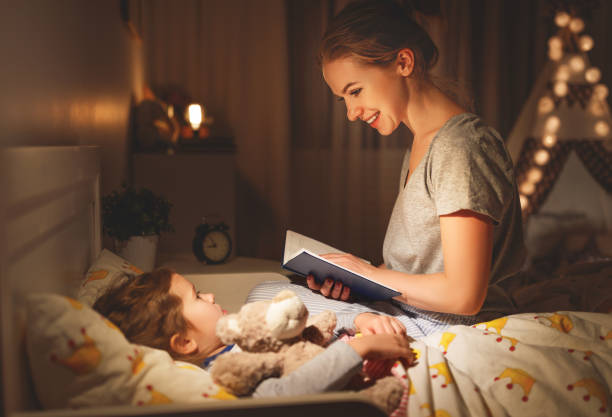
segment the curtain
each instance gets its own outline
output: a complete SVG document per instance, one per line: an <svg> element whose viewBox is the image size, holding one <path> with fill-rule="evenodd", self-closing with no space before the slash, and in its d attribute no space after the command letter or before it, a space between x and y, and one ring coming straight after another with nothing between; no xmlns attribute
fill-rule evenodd
<svg viewBox="0 0 612 417"><path fill-rule="evenodd" d="M283 248L285 228L290 228L377 263L382 261L381 248L388 221L399 187L399 173L402 159L411 142L411 133L404 126L385 138L360 122L348 122L344 105L333 98L316 63L318 43L330 18L347 0L192 0L168 1L156 0L145 3L143 28L148 80L153 83L176 83L188 89L196 99L206 104L220 126L232 131L237 147L238 172L237 243L239 255L279 259ZM468 98L474 110L505 137L509 134L534 82L547 60L547 39L553 32L551 2L544 0L440 0L432 7L431 2L412 0L420 11L417 16L439 47L441 57L433 73L442 81L441 86ZM612 77L612 65L606 65L605 47L612 42L611 31L604 31L611 7L604 1L599 12L586 17L587 29L597 43L591 61L601 68L604 82Z"/></svg>
<svg viewBox="0 0 612 417"><path fill-rule="evenodd" d="M282 0L251 1L247 0L183 0L175 1L153 0L145 3L143 13L143 38L146 61L147 82L153 86L176 86L187 92L193 99L204 104L208 113L214 117L213 129L233 137L236 147L237 182L236 187L236 254L241 255L278 258L282 249L282 237L288 221L289 110L287 42L284 4ZM206 190L185 190L186 193L207 192Z"/></svg>

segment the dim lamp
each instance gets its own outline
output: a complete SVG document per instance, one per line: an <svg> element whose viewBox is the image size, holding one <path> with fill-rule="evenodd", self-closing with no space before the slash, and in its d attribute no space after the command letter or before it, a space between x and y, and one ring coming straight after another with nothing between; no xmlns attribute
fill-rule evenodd
<svg viewBox="0 0 612 417"><path fill-rule="evenodd" d="M187 112L186 117L192 129L194 134L194 138L197 138L199 135L199 130L202 124L204 118L203 109L201 105L196 103L192 103L187 108Z"/></svg>

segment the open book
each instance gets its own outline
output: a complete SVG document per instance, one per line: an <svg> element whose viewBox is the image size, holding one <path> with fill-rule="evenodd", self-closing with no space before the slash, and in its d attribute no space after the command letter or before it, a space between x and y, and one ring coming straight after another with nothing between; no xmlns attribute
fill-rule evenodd
<svg viewBox="0 0 612 417"><path fill-rule="evenodd" d="M303 276L312 274L318 282L322 282L328 277L340 281L345 285L351 288L351 292L373 300L385 300L402 294L394 289L372 280L323 258L319 255L331 253L347 253L290 230L287 229L282 267Z"/></svg>

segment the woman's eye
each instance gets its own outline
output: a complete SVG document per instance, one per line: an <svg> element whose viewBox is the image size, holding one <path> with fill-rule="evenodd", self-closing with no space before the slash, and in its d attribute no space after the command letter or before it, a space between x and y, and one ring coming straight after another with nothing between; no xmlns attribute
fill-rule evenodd
<svg viewBox="0 0 612 417"><path fill-rule="evenodd" d="M350 96L351 95L355 97L357 97L361 91L363 89L359 88L357 89L356 89L350 92Z"/></svg>

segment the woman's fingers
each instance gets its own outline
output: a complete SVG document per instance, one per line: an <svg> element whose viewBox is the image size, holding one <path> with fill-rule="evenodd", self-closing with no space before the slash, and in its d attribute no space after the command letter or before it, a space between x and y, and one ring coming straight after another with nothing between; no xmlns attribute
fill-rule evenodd
<svg viewBox="0 0 612 417"><path fill-rule="evenodd" d="M339 281L335 281L330 278L326 278L322 284L316 281L313 275L308 275L306 279L308 288L312 290L319 291L322 295L336 299L344 301L348 300L350 293L350 287L346 287Z"/></svg>

